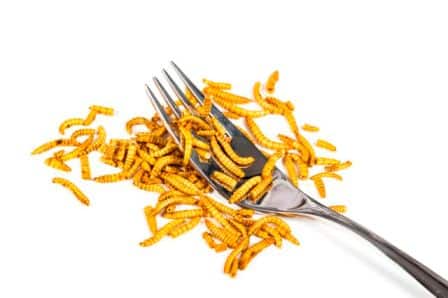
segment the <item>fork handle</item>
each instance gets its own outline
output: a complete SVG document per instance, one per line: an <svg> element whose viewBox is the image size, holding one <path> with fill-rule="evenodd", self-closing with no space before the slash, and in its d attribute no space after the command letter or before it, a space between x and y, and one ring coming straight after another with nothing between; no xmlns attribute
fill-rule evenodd
<svg viewBox="0 0 448 298"><path fill-rule="evenodd" d="M412 257L378 235L345 216L342 215L324 206L319 204L319 206L314 206L305 212L301 208L300 214L306 213L327 219L346 227L374 245L386 255L411 275L428 290L437 297L448 298L448 281Z"/></svg>

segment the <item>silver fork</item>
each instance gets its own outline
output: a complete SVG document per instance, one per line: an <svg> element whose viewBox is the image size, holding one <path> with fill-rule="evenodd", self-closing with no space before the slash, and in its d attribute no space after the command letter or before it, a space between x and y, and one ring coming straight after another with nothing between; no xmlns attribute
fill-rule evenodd
<svg viewBox="0 0 448 298"><path fill-rule="evenodd" d="M448 297L448 282L439 275L381 237L348 218L328 208L295 187L289 182L287 176L277 168L274 171L274 181L271 189L262 199L255 203L249 200L245 200L239 203L241 207L253 209L259 212L278 214L288 216L301 215L305 214L320 217L337 223L349 229L371 243L410 274L428 290L437 297ZM232 147L240 156L251 156L255 158L255 162L248 168L244 168L245 176L240 183L249 178L260 174L266 158L251 141L247 139L233 123L223 115L217 107L213 105L211 111L211 116L216 118L223 126L231 138ZM213 157L207 162L202 161L193 149L190 162L193 166L211 185L217 191L224 197L228 199L232 194L209 177L216 170L223 170ZM180 147L180 138L173 126L172 120L165 111L164 107L159 101L148 85L145 85L147 95L168 131ZM178 85L164 69L163 73L169 86L182 103L192 114L196 114L196 109L189 101ZM171 62L173 68L184 84L201 104L204 100L204 96L201 92L175 63ZM154 82L163 99L172 110L175 117L180 118L181 111L159 80L154 76Z"/></svg>

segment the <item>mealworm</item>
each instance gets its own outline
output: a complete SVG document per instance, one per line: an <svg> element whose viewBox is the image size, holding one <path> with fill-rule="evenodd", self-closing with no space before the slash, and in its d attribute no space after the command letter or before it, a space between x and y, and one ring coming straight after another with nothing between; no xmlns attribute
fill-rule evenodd
<svg viewBox="0 0 448 298"><path fill-rule="evenodd" d="M290 149L294 149L298 151L299 151L301 159L304 161L302 162L306 162L310 159L310 155L307 149L303 145L291 138L287 136L282 134L278 134L279 139Z"/></svg>
<svg viewBox="0 0 448 298"><path fill-rule="evenodd" d="M236 268L236 269L235 269L231 267L234 267L234 261L238 262L237 257L240 253L248 247L249 243L249 238L245 237L242 241L241 240L237 247L234 248L227 258L224 265L224 273L229 273L232 277L236 275L236 270L238 268L238 263L236 263Z"/></svg>
<svg viewBox="0 0 448 298"><path fill-rule="evenodd" d="M264 109L274 114L281 114L285 111L283 109L269 103L265 101L262 97L260 93L260 82L256 82L253 87L253 96L256 102Z"/></svg>
<svg viewBox="0 0 448 298"><path fill-rule="evenodd" d="M182 219L176 219L178 220L173 220L168 223L165 225L160 229L151 237L139 243L140 246L145 247L152 245L158 242L159 241L166 235L175 227L183 223L185 221Z"/></svg>
<svg viewBox="0 0 448 298"><path fill-rule="evenodd" d="M135 143L131 143L128 147L126 153L126 155L123 167L123 171L125 171L129 170L129 169L135 160L136 156L137 149L137 145Z"/></svg>
<svg viewBox="0 0 448 298"><path fill-rule="evenodd" d="M126 177L123 172L118 172L120 173L108 174L104 175L93 178L94 181L101 183L112 183L124 180L126 179Z"/></svg>
<svg viewBox="0 0 448 298"><path fill-rule="evenodd" d="M274 240L275 246L279 247L279 249L282 245L282 238L280 234L276 229L271 226L267 225L265 225L261 228L270 235Z"/></svg>
<svg viewBox="0 0 448 298"><path fill-rule="evenodd" d="M88 114L84 120L83 123L83 125L87 126L94 122L96 118L97 112L94 110L90 110Z"/></svg>
<svg viewBox="0 0 448 298"><path fill-rule="evenodd" d="M331 172L345 169L351 166L352 164L352 162L350 161L346 161L342 163L337 163L326 166L325 165L325 170Z"/></svg>
<svg viewBox="0 0 448 298"><path fill-rule="evenodd" d="M169 212L164 213L164 215L162 215L166 218L173 219L181 219L197 217L201 217L205 214L204 213L203 209L193 209L189 210L185 210Z"/></svg>
<svg viewBox="0 0 448 298"><path fill-rule="evenodd" d="M71 168L63 162L64 161L57 157L50 157L46 159L44 161L46 165L55 169L67 172L71 172Z"/></svg>
<svg viewBox="0 0 448 298"><path fill-rule="evenodd" d="M284 113L293 111L295 107L294 106L292 103L293 102L288 101L284 102L272 96L266 96L265 99L266 102L283 110Z"/></svg>
<svg viewBox="0 0 448 298"><path fill-rule="evenodd" d="M236 176L241 178L245 176L245 174L243 170L238 167L222 150L220 146L217 141L216 137L212 137L210 143L213 154L215 155L220 164L230 172Z"/></svg>
<svg viewBox="0 0 448 298"><path fill-rule="evenodd" d="M210 87L223 90L229 90L233 87L232 86L230 83L224 82L218 82L209 80L204 78L202 82Z"/></svg>
<svg viewBox="0 0 448 298"><path fill-rule="evenodd" d="M214 97L214 101L219 105L226 110L227 110L241 116L242 117L253 117L251 118L261 117L266 115L270 113L269 112L265 110L248 110L235 105L231 102L229 102L219 97Z"/></svg>
<svg viewBox="0 0 448 298"><path fill-rule="evenodd" d="M175 238L191 230L197 226L200 223L201 219L200 217L194 217L187 222L179 225L173 228L169 233L170 236L174 238Z"/></svg>
<svg viewBox="0 0 448 298"><path fill-rule="evenodd" d="M197 203L197 199L194 198L189 196L181 195L177 195L172 197L171 197L158 202L154 209L153 210L153 214L155 215L159 213L163 210L170 205L174 204L179 205L177 204L194 205Z"/></svg>
<svg viewBox="0 0 448 298"><path fill-rule="evenodd" d="M215 218L226 230L232 233L237 233L237 232L223 215L218 210L212 203L213 199L203 195L200 199L199 203L206 208L206 209L209 213L211 217Z"/></svg>
<svg viewBox="0 0 448 298"><path fill-rule="evenodd" d="M328 165L326 166L332 165L336 165L340 164L340 161L336 159L332 158L321 157L317 157L316 162L317 165Z"/></svg>
<svg viewBox="0 0 448 298"><path fill-rule="evenodd" d="M107 115L108 116L112 116L114 113L114 109L109 107L101 106L97 105L93 105L89 107L91 110L95 111L99 114Z"/></svg>
<svg viewBox="0 0 448 298"><path fill-rule="evenodd" d="M227 131L226 130L220 122L219 120L214 117L210 117L212 118L210 119L212 123L213 127L217 133L218 135L222 135L223 136L227 135Z"/></svg>
<svg viewBox="0 0 448 298"><path fill-rule="evenodd" d="M205 87L203 91L204 91L204 94L211 96L213 96L214 101L218 101L219 97L219 100L230 104L243 104L251 102L252 101L248 98L241 96L215 88L209 87Z"/></svg>
<svg viewBox="0 0 448 298"><path fill-rule="evenodd" d="M249 198L254 202L258 201L268 190L270 188L272 181L272 176L268 176L270 177L263 178L260 183L257 184L249 193Z"/></svg>
<svg viewBox="0 0 448 298"><path fill-rule="evenodd" d="M326 149L330 151L336 151L336 146L335 146L329 142L321 139L318 139L315 144L316 144L316 146L321 148Z"/></svg>
<svg viewBox="0 0 448 298"><path fill-rule="evenodd" d="M143 125L150 129L152 128L152 122L148 119L144 117L135 117L127 121L125 127L126 127L126 131L130 134L132 134L133 130L133 127L137 125Z"/></svg>
<svg viewBox="0 0 448 298"><path fill-rule="evenodd" d="M289 179L294 186L297 187L298 187L298 178L299 178L297 170L296 165L291 156L287 154L283 159L283 161L285 168L286 168Z"/></svg>
<svg viewBox="0 0 448 298"><path fill-rule="evenodd" d="M279 231L290 232L290 230L289 226L285 221L278 217L271 215L267 215L257 220L249 229L248 234L250 235L252 234L259 229L264 225L270 223L275 224L279 230Z"/></svg>
<svg viewBox="0 0 448 298"><path fill-rule="evenodd" d="M180 191L181 191L187 194L196 195L200 194L201 192L195 185L188 180L178 175L174 174L162 174L161 176L164 180L167 183Z"/></svg>
<svg viewBox="0 0 448 298"><path fill-rule="evenodd" d="M157 230L157 222L154 215L153 214L153 208L150 206L146 206L144 209L145 218L146 218L147 225L149 229L153 235L156 234Z"/></svg>
<svg viewBox="0 0 448 298"><path fill-rule="evenodd" d="M163 168L171 164L174 164L179 165L183 163L183 160L175 156L171 155L167 156L164 156L160 158L158 158L156 162L155 162L151 172L151 177L155 177L159 176Z"/></svg>
<svg viewBox="0 0 448 298"><path fill-rule="evenodd" d="M236 163L243 166L247 166L253 163L255 160L252 156L247 157L243 157L237 154L233 149L229 142L227 142L223 136L217 134L216 138L226 154Z"/></svg>
<svg viewBox="0 0 448 298"><path fill-rule="evenodd" d="M319 131L319 127L309 124L304 124L302 127L302 128L304 131L313 132L317 132Z"/></svg>
<svg viewBox="0 0 448 298"><path fill-rule="evenodd" d="M295 136L296 138L300 140L299 131L297 124L297 123L293 114L291 113L293 112L287 111L289 112L285 112L283 115L287 121L288 124L291 130Z"/></svg>
<svg viewBox="0 0 448 298"><path fill-rule="evenodd" d="M315 178L311 180L313 181L316 188L321 198L325 198L326 196L326 190L324 182L321 177L315 177Z"/></svg>
<svg viewBox="0 0 448 298"><path fill-rule="evenodd" d="M226 117L230 119L237 119L241 118L240 116L232 112L228 111L224 111L223 114Z"/></svg>
<svg viewBox="0 0 448 298"><path fill-rule="evenodd" d="M83 129L79 129L73 132L71 136L70 135L70 140L72 144L75 144L79 146L83 142L78 142L77 138L81 136L88 136L86 137L94 136L96 132L96 130L91 128L85 128Z"/></svg>
<svg viewBox="0 0 448 298"><path fill-rule="evenodd" d="M91 178L90 162L89 161L88 155L82 155L84 156L80 156L80 163L81 171L81 175L83 179L90 180Z"/></svg>
<svg viewBox="0 0 448 298"><path fill-rule="evenodd" d="M310 179L314 179L319 177L320 178L326 177L328 178L332 178L337 180L342 181L343 177L338 174L333 172L322 172L317 174L316 174L310 177Z"/></svg>
<svg viewBox="0 0 448 298"><path fill-rule="evenodd" d="M279 73L276 69L275 71L271 73L266 82L265 87L267 92L269 93L273 93L275 90L275 86L279 79Z"/></svg>
<svg viewBox="0 0 448 298"><path fill-rule="evenodd" d="M68 180L64 178L58 177L56 177L52 179L53 184L54 183L59 184L66 188L70 190L80 202L87 206L90 204L90 200L88 198L75 184Z"/></svg>
<svg viewBox="0 0 448 298"><path fill-rule="evenodd" d="M231 191L235 188L237 184L237 180L226 174L222 172L218 171L214 171L211 176L212 179L216 181L226 189L229 191Z"/></svg>
<svg viewBox="0 0 448 298"><path fill-rule="evenodd" d="M210 221L211 220L205 219L205 224L212 236L218 239L230 247L235 247L237 242L239 238L239 234L229 232L229 230L222 228L219 227Z"/></svg>
<svg viewBox="0 0 448 298"><path fill-rule="evenodd" d="M243 183L240 187L236 189L230 197L229 200L230 203L235 203L240 201L244 199L245 197L254 186L261 182L261 177L259 176L254 176L249 179Z"/></svg>
<svg viewBox="0 0 448 298"><path fill-rule="evenodd" d="M252 259L263 250L268 247L274 243L274 240L271 238L265 238L267 239L263 239L249 247L242 254L239 261L239 269L244 270Z"/></svg>
<svg viewBox="0 0 448 298"><path fill-rule="evenodd" d="M276 150L283 149L287 149L287 147L285 144L271 140L264 135L259 127L253 119L252 117L246 117L246 122L249 129L258 143L263 146L270 149Z"/></svg>
<svg viewBox="0 0 448 298"><path fill-rule="evenodd" d="M76 125L84 125L84 119L80 118L71 118L62 122L59 126L59 132L62 134L64 134L66 129Z"/></svg>
<svg viewBox="0 0 448 298"><path fill-rule="evenodd" d="M347 211L347 207L344 205L332 205L328 206L329 208L338 213L345 213Z"/></svg>
<svg viewBox="0 0 448 298"><path fill-rule="evenodd" d="M264 178L271 177L277 161L285 154L285 151L283 150L278 150L268 158L265 164L262 169L261 176Z"/></svg>
<svg viewBox="0 0 448 298"><path fill-rule="evenodd" d="M177 149L178 149L177 145L173 143L167 143L164 147L158 150L153 152L151 155L155 158L160 158L158 157L164 156L171 153Z"/></svg>
<svg viewBox="0 0 448 298"><path fill-rule="evenodd" d="M180 132L183 137L184 152L183 163L184 166L188 164L192 153L193 144L192 135L190 131L191 130L186 129L183 127L179 127Z"/></svg>
<svg viewBox="0 0 448 298"><path fill-rule="evenodd" d="M34 155L43 153L52 149L59 146L71 146L72 144L71 140L69 139L57 139L43 144L37 147L33 150L31 154Z"/></svg>
<svg viewBox="0 0 448 298"><path fill-rule="evenodd" d="M206 122L200 118L196 116L190 115L186 115L188 116L184 116L178 120L179 125L180 124L184 124L188 122L191 123L199 129L206 130L210 129L210 125Z"/></svg>
<svg viewBox="0 0 448 298"><path fill-rule="evenodd" d="M200 115L206 116L210 114L212 107L212 100L210 96L205 96L205 98L202 105L196 109Z"/></svg>

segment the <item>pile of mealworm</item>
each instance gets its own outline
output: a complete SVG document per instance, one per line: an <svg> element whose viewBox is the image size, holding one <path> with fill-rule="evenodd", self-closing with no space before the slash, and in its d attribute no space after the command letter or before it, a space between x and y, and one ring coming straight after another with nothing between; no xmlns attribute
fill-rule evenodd
<svg viewBox="0 0 448 298"><path fill-rule="evenodd" d="M256 215L253 210L245 209L230 204L246 199L256 201L263 197L273 184L272 171L281 159L291 182L299 188L299 180L312 179L321 198L326 197L325 178L343 180L338 172L351 166L351 161L342 161L328 157L317 156L313 146L301 132L316 133L320 128L310 124L303 124L300 130L294 115L294 104L290 101L283 101L273 96L279 75L277 70L270 75L265 84L255 82L251 98L229 92L232 87L229 83L204 80L204 101L201 105L190 91L186 90L187 98L197 111L193 115L184 108L182 118L173 120L182 142L180 148L168 134L158 115L132 118L125 125L130 137L123 139L112 138L107 141L106 130L101 126L91 127L97 116L113 116L113 108L95 105L89 107L89 112L85 118L73 118L63 121L59 127L60 137L35 148L31 154L39 154L53 150L52 155L45 159L45 164L57 170L70 173L69 161L79 160L82 179L102 183L108 183L129 180L141 190L158 194L157 203L144 207L144 213L151 236L139 243L144 247L152 245L167 236L175 238L204 223L206 228L202 235L206 244L217 252L230 251L225 261L224 272L234 277L239 270L243 270L258 253L270 246L282 247L283 239L298 245L299 241L294 237L288 224L276 215ZM231 140L219 122L209 114L213 103L220 106L227 118L244 120L247 127L240 130L259 147L268 159L260 175L248 178L243 184L239 182L245 175L242 169L254 162L254 157L238 155L231 146ZM232 193L229 201L213 198L213 190L208 183L189 163L192 152L196 152L203 162L213 157L223 167L222 171L215 171L211 178ZM290 135L280 133L277 140L270 139L262 131L256 121L266 115L277 115L284 118L291 130ZM100 162L120 170L111 174L91 177L91 152L101 152ZM89 205L91 200L73 183L64 177L55 177L52 181L69 189L82 204ZM314 145L322 150L336 151L336 147L326 140L318 139ZM328 206L338 212L345 212L345 205ZM245 108L245 104L255 104L259 109L252 110ZM320 169L316 174L310 176L309 169L316 167ZM65 137L68 130L72 130L70 137ZM172 116L172 111L167 107L166 112Z"/></svg>

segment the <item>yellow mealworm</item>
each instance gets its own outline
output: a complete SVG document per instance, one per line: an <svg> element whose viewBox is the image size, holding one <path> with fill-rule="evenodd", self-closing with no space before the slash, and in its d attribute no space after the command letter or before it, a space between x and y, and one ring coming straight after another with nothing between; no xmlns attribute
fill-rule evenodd
<svg viewBox="0 0 448 298"><path fill-rule="evenodd" d="M298 166L298 170L299 178L302 179L306 179L308 176L308 165L302 162L298 162L297 164Z"/></svg>
<svg viewBox="0 0 448 298"><path fill-rule="evenodd" d="M239 269L244 270L252 259L263 250L273 244L274 244L274 240L271 238L267 238L261 240L248 248L248 249L243 252L240 258L239 263Z"/></svg>
<svg viewBox="0 0 448 298"><path fill-rule="evenodd" d="M95 110L90 110L88 114L84 120L83 123L83 125L87 126L91 124L95 121L97 113Z"/></svg>
<svg viewBox="0 0 448 298"><path fill-rule="evenodd" d="M153 235L156 234L157 230L157 222L155 217L153 214L153 208L150 206L146 206L144 209L145 218L146 218L147 225L149 229Z"/></svg>
<svg viewBox="0 0 448 298"><path fill-rule="evenodd" d="M299 134L299 130L297 124L297 123L292 112L289 111L284 113L284 116L287 121L288 124L291 130L297 139L300 139Z"/></svg>
<svg viewBox="0 0 448 298"><path fill-rule="evenodd" d="M209 247L210 248L214 249L216 247L216 243L215 243L213 238L211 234L207 232L203 232L202 237L206 243Z"/></svg>
<svg viewBox="0 0 448 298"><path fill-rule="evenodd" d="M134 161L135 161L137 149L137 145L134 143L132 143L128 146L125 159L123 169L125 171L129 170Z"/></svg>
<svg viewBox="0 0 448 298"><path fill-rule="evenodd" d="M270 149L276 150L283 149L287 149L286 145L280 142L273 141L268 138L264 135L259 127L256 123L251 117L247 117L246 120L247 125L249 129L258 143L263 146Z"/></svg>
<svg viewBox="0 0 448 298"><path fill-rule="evenodd" d="M322 178L320 177L316 177L312 179L317 190L321 198L325 198L326 196L326 190L324 182Z"/></svg>
<svg viewBox="0 0 448 298"><path fill-rule="evenodd" d="M165 167L169 165L174 164L179 165L183 163L183 160L175 156L171 155L167 156L164 156L160 158L155 162L151 172L151 177L155 177L159 176L159 175L163 169Z"/></svg>
<svg viewBox="0 0 448 298"><path fill-rule="evenodd" d="M224 136L228 133L227 132L226 130L220 122L215 117L211 117L210 119L212 123L213 127L217 133L218 134Z"/></svg>
<svg viewBox="0 0 448 298"><path fill-rule="evenodd" d="M80 158L81 174L82 178L87 180L91 179L90 163L89 160L88 155L82 155L84 156L80 156Z"/></svg>
<svg viewBox="0 0 448 298"><path fill-rule="evenodd" d="M161 136L152 133L140 132L136 134L135 139L138 142L153 143L155 144L164 146L166 144L167 140Z"/></svg>
<svg viewBox="0 0 448 298"><path fill-rule="evenodd" d="M156 158L163 156L164 156L173 152L174 151L178 148L176 144L172 143L167 143L164 147L158 150L153 152L151 155Z"/></svg>
<svg viewBox="0 0 448 298"><path fill-rule="evenodd" d="M163 210L170 205L174 204L179 205L179 204L190 205L194 205L198 202L195 198L188 196L182 195L178 195L176 196L170 197L161 201L159 201L153 210L153 214L155 215L159 213Z"/></svg>
<svg viewBox="0 0 448 298"><path fill-rule="evenodd" d="M286 102L279 100L279 99L272 96L266 96L265 99L266 102L277 107L282 109L285 112L290 112L294 110L295 108L291 101L286 101Z"/></svg>
<svg viewBox="0 0 448 298"><path fill-rule="evenodd" d="M184 210L169 212L164 213L163 215L165 218L174 219L180 219L197 217L201 217L205 214L204 213L203 209L192 209L190 210Z"/></svg>
<svg viewBox="0 0 448 298"><path fill-rule="evenodd" d="M293 139L287 136L282 134L278 134L279 139L290 149L294 149L298 151L299 151L301 159L305 162L308 162L309 158L310 160L310 155L307 148L306 148L301 144Z"/></svg>
<svg viewBox="0 0 448 298"><path fill-rule="evenodd" d="M137 154L141 159L146 162L150 165L154 165L156 164L156 160L152 155L141 149L139 149L137 150ZM157 161L161 159L160 157ZM167 157L165 156L166 157L161 157L163 158Z"/></svg>
<svg viewBox="0 0 448 298"><path fill-rule="evenodd" d="M205 96L203 103L201 106L197 108L198 113L201 115L206 116L210 114L212 107L212 100L210 96Z"/></svg>
<svg viewBox="0 0 448 298"><path fill-rule="evenodd" d="M57 157L50 157L46 159L44 161L46 165L55 169L67 172L71 172L71 168L67 165L64 162L64 161Z"/></svg>
<svg viewBox="0 0 448 298"><path fill-rule="evenodd" d="M260 183L259 183L250 191L249 196L250 199L255 202L257 201L267 192L271 185L272 181L272 176L268 176L270 177L263 178Z"/></svg>
<svg viewBox="0 0 448 298"><path fill-rule="evenodd" d="M197 226L200 223L201 219L200 217L193 217L195 218L191 218L190 221L187 222L179 225L173 228L169 233L170 236L174 238L175 238L191 230Z"/></svg>
<svg viewBox="0 0 448 298"><path fill-rule="evenodd" d="M249 179L243 183L240 187L236 189L230 197L229 200L230 203L235 203L240 201L244 199L245 197L254 186L261 182L261 177L259 176L254 176Z"/></svg>
<svg viewBox="0 0 448 298"><path fill-rule="evenodd" d="M135 186L145 191L149 192L164 193L166 190L162 184L148 184L140 182L141 181L134 180L133 183Z"/></svg>
<svg viewBox="0 0 448 298"><path fill-rule="evenodd" d="M259 229L264 225L269 223L274 224L276 225L280 232L282 230L286 232L290 232L290 228L288 224L285 221L278 217L272 215L268 215L259 219L250 227L248 232L250 236L252 234Z"/></svg>
<svg viewBox="0 0 448 298"><path fill-rule="evenodd" d="M184 144L183 152L184 150L183 164L184 166L188 164L192 153L193 144L192 135L190 131L191 130L186 129L183 127L179 127L180 132L183 137L183 146Z"/></svg>
<svg viewBox="0 0 448 298"><path fill-rule="evenodd" d="M269 234L274 239L275 243L276 246L280 248L282 245L282 238L279 232L273 227L268 225L264 225L262 228L262 230L263 230Z"/></svg>
<svg viewBox="0 0 448 298"><path fill-rule="evenodd" d="M231 84L226 82L222 82L212 81L204 78L203 81L203 83L209 86L209 87L224 90L228 90L232 88L232 86Z"/></svg>
<svg viewBox="0 0 448 298"><path fill-rule="evenodd" d="M274 114L281 114L285 111L282 108L278 107L267 102L262 97L260 93L260 86L261 86L260 82L256 82L253 87L253 96L256 102L264 109Z"/></svg>
<svg viewBox="0 0 448 298"><path fill-rule="evenodd" d="M146 247L154 244L161 240L164 236L168 234L173 228L183 223L185 221L182 219L176 219L178 220L173 220L165 225L160 229L151 237L139 243L141 247Z"/></svg>
<svg viewBox="0 0 448 298"><path fill-rule="evenodd" d="M73 145L70 139L57 139L43 144L34 149L31 154L33 155L42 153L50 150L58 146L69 146Z"/></svg>
<svg viewBox="0 0 448 298"><path fill-rule="evenodd" d="M237 184L237 180L230 176L222 172L218 171L214 171L211 176L212 179L216 181L225 188L230 191L234 189L235 188Z"/></svg>
<svg viewBox="0 0 448 298"><path fill-rule="evenodd" d="M268 158L262 170L261 175L263 178L272 177L272 173L275 167L276 163L285 153L285 151L283 150L278 150Z"/></svg>
<svg viewBox="0 0 448 298"><path fill-rule="evenodd" d="M133 127L137 125L143 125L150 129L152 128L152 122L148 119L144 117L134 117L126 122L126 131L130 134L132 134L133 130Z"/></svg>
<svg viewBox="0 0 448 298"><path fill-rule="evenodd" d="M303 130L309 132L317 132L319 131L319 127L309 124L304 124L302 127Z"/></svg>
<svg viewBox="0 0 448 298"><path fill-rule="evenodd" d="M243 104L251 102L252 101L248 98L241 96L228 92L219 89L217 88L208 87L204 88L204 94L211 96L213 96L213 99L216 100L218 99L227 103L234 104Z"/></svg>
<svg viewBox="0 0 448 298"><path fill-rule="evenodd" d="M286 168L289 179L294 186L297 187L298 187L298 178L299 178L296 166L296 164L293 160L291 156L287 154L283 159L283 161L285 168Z"/></svg>
<svg viewBox="0 0 448 298"><path fill-rule="evenodd" d="M218 239L229 246L230 247L235 247L239 238L239 234L233 233L226 229L219 227L216 225L211 221L207 219L206 218L205 223L205 224L212 236Z"/></svg>
<svg viewBox="0 0 448 298"><path fill-rule="evenodd" d="M237 154L233 149L229 142L227 142L223 136L217 134L216 138L226 154L236 163L243 166L247 166L253 163L255 160L252 156L247 157L243 157Z"/></svg>
<svg viewBox="0 0 448 298"><path fill-rule="evenodd" d="M196 135L201 136L213 136L217 133L216 132L215 130L200 130L196 132Z"/></svg>
<svg viewBox="0 0 448 298"><path fill-rule="evenodd" d="M196 116L190 115L186 115L179 119L178 122L179 124L183 124L189 122L199 129L206 130L210 129L210 125L206 122L200 118Z"/></svg>
<svg viewBox="0 0 448 298"><path fill-rule="evenodd" d="M84 119L80 118L71 118L62 122L59 127L59 132L62 134L64 134L66 129L67 129L73 126L78 125L84 125Z"/></svg>
<svg viewBox="0 0 448 298"><path fill-rule="evenodd" d="M223 167L236 176L240 178L244 177L245 175L244 171L237 166L222 150L220 146L217 141L216 137L212 137L210 143L212 151L216 158Z"/></svg>
<svg viewBox="0 0 448 298"><path fill-rule="evenodd" d="M336 146L335 146L329 142L321 139L318 139L316 142L316 146L321 148L326 149L330 151L336 151Z"/></svg>
<svg viewBox="0 0 448 298"><path fill-rule="evenodd" d="M64 178L58 177L56 177L52 179L53 184L54 183L59 184L66 188L70 190L80 202L88 206L90 204L90 200L88 198L75 184L68 180Z"/></svg>
<svg viewBox="0 0 448 298"><path fill-rule="evenodd" d="M279 79L279 73L276 69L276 71L272 72L268 78L265 85L266 91L269 93L273 93L275 90L275 86L277 82Z"/></svg>
<svg viewBox="0 0 448 298"><path fill-rule="evenodd" d="M336 212L341 213L345 213L347 211L347 207L344 205L330 205L332 206L327 206L331 209Z"/></svg>
<svg viewBox="0 0 448 298"><path fill-rule="evenodd" d="M216 200L209 197L208 200L208 202L212 205L219 211L225 214L232 216L236 216L240 210L236 210ZM242 208L241 210L243 210Z"/></svg>
<svg viewBox="0 0 448 298"><path fill-rule="evenodd" d="M201 193L201 191L192 183L188 180L178 175L174 174L162 174L161 176L164 180L167 183L178 190L183 192L187 194L196 195Z"/></svg>
<svg viewBox="0 0 448 298"><path fill-rule="evenodd" d="M205 150L210 150L210 146L205 142L198 139L194 137L193 136L192 141L193 147L198 148Z"/></svg>
<svg viewBox="0 0 448 298"><path fill-rule="evenodd" d="M226 230L232 233L237 233L237 232L224 216L212 203L213 199L209 198L208 196L202 195L199 202L201 206L205 207L211 217L215 218Z"/></svg>
<svg viewBox="0 0 448 298"><path fill-rule="evenodd" d="M351 166L352 164L352 162L350 161L344 161L346 162L333 164L326 166L325 165L325 170L331 172L345 169Z"/></svg>
<svg viewBox="0 0 448 298"><path fill-rule="evenodd" d="M343 177L338 174L333 172L322 172L317 174L316 174L310 177L310 179L314 179L318 177L321 178L325 177L328 178L332 178L337 180L342 181Z"/></svg>
<svg viewBox="0 0 448 298"><path fill-rule="evenodd" d="M238 261L237 256L244 250L248 247L249 243L249 238L247 237L240 241L240 242L237 247L234 248L227 258L224 265L224 273L227 273L232 275L230 276L235 276L236 271L234 270L230 271L234 261Z"/></svg>
<svg viewBox="0 0 448 298"><path fill-rule="evenodd" d="M95 129L89 128L85 128L83 129L79 129L73 132L70 138L71 143L79 146L83 142L78 142L77 138L81 136L87 136L87 137L91 136L93 137L95 135L96 131Z"/></svg>
<svg viewBox="0 0 448 298"><path fill-rule="evenodd" d="M296 136L298 140L299 143L305 147L309 155L309 157L307 161L309 165L313 165L316 161L316 155L314 149L306 138L300 134Z"/></svg>
<svg viewBox="0 0 448 298"><path fill-rule="evenodd" d="M316 164L319 165L325 165L327 166L332 165L336 165L340 164L340 161L336 159L332 158L321 157L317 157L316 160Z"/></svg>
<svg viewBox="0 0 448 298"><path fill-rule="evenodd" d="M124 180L126 179L126 177L123 172L118 172L120 173L108 174L104 175L93 178L94 181L101 183L112 183Z"/></svg>
<svg viewBox="0 0 448 298"><path fill-rule="evenodd" d="M265 110L248 110L235 105L234 103L230 102L227 101L219 97L215 97L214 100L216 103L226 110L227 110L241 116L242 117L253 117L251 118L261 117L266 115L270 113L269 112Z"/></svg>
<svg viewBox="0 0 448 298"><path fill-rule="evenodd" d="M232 112L228 111L224 111L223 114L226 117L230 119L237 119L241 118L240 116Z"/></svg>
<svg viewBox="0 0 448 298"><path fill-rule="evenodd" d="M109 107L106 107L97 105L93 105L89 107L92 111L96 111L99 114L107 115L108 116L112 116L114 113L114 109Z"/></svg>

